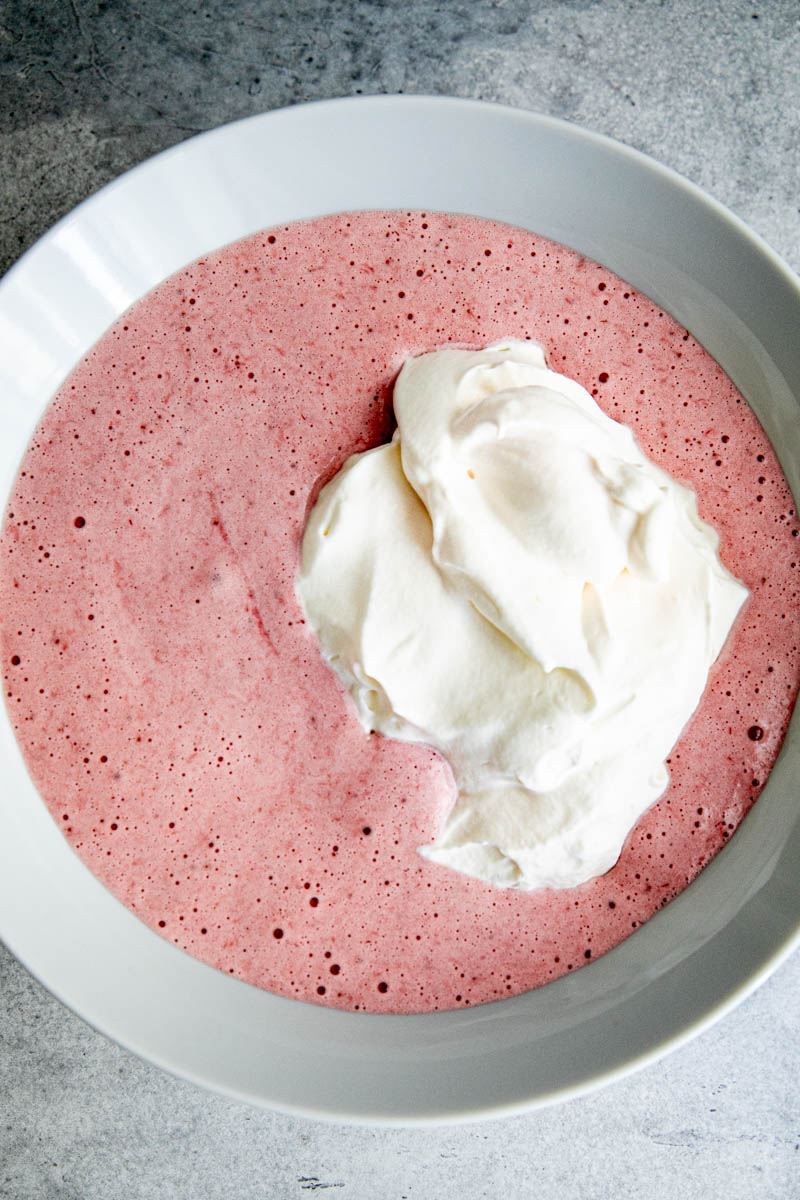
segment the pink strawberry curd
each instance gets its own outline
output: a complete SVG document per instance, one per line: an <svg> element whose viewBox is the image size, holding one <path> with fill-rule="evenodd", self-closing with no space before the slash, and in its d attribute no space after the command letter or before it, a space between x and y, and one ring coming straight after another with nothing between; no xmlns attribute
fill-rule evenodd
<svg viewBox="0 0 800 1200"><path fill-rule="evenodd" d="M77 853L106 886L161 936L220 970L280 994L348 1009L409 1012L473 1005L528 990L586 964L626 937L686 886L732 834L760 791L779 750L798 688L798 526L792 496L759 422L719 366L665 313L610 272L567 249L515 228L463 216L362 212L273 229L216 252L173 276L125 314L80 364L48 407L22 464L4 520L0 596L3 671L9 714L38 790ZM432 750L365 735L304 621L293 586L306 516L320 487L350 454L390 437L392 381L404 359L448 342L478 348L501 337L532 337L543 344L551 367L580 381L612 417L631 425L647 454L698 494L700 514L720 531L722 561L752 592L692 720L670 758L670 789L633 829L617 866L601 878L567 891L504 892L423 860L416 848L432 840L454 794L448 766Z"/></svg>

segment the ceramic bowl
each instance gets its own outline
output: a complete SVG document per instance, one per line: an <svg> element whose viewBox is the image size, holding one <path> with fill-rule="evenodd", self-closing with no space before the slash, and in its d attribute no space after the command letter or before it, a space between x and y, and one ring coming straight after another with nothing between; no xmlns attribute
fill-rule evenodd
<svg viewBox="0 0 800 1200"><path fill-rule="evenodd" d="M343 1120L404 1123L456 1120L520 1111L587 1091L653 1060L710 1025L760 983L800 940L800 897L795 880L800 851L800 812L795 799L800 741L796 720L764 792L729 844L682 894L621 945L583 970L532 992L471 1010L402 1017L345 1013L284 999L243 984L200 963L156 936L101 886L70 849L32 786L5 713L0 718L0 935L48 989L93 1025L151 1062L221 1092L278 1109ZM753 407L773 442L795 496L800 496L800 285L778 258L725 209L674 173L620 144L554 119L475 102L430 98L380 97L322 102L265 114L193 138L136 168L78 207L24 256L0 285L0 492L5 497L34 426L57 385L116 317L160 280L205 252L269 225L340 211L403 208L468 213L516 224L571 246L612 269L671 313L721 364Z"/></svg>

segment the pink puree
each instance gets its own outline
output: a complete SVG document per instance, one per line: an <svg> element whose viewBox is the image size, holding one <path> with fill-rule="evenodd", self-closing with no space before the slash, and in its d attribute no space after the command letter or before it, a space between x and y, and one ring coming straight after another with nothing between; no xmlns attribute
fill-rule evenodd
<svg viewBox="0 0 800 1200"><path fill-rule="evenodd" d="M538 986L603 954L681 890L728 839L761 789L783 739L798 683L797 525L792 496L756 418L715 362L668 316L596 263L519 230L470 218L390 213L328 218L266 232L209 256L173 277L125 314L65 383L34 435L6 514L0 601L8 708L37 787L72 845L102 882L163 937L221 970L285 995L355 1010L416 1011L480 1003ZM496 890L422 860L415 848L432 840L453 793L448 768L431 750L364 735L303 621L293 584L304 520L319 487L351 453L386 439L391 430L390 387L403 358L449 341L479 347L507 335L541 340L552 367L580 380L615 418L632 424L647 453L698 492L701 514L720 530L723 561L753 592L698 712L671 758L671 789L634 829L618 865L604 877L572 890L523 894Z"/></svg>

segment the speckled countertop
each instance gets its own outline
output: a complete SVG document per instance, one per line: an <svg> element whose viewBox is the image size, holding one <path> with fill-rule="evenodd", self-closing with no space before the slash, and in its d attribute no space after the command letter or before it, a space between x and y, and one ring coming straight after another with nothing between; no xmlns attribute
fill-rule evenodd
<svg viewBox="0 0 800 1200"><path fill-rule="evenodd" d="M561 0L408 0L404 5L375 0L228 0L197 6L172 0L40 0L34 5L8 0L0 8L0 266L3 271L58 218L109 179L153 153L219 123L288 104L332 96L399 92L455 95L498 101L563 117L642 149L707 189L767 240L797 272L800 268L800 12L796 0L695 0ZM331 1189L349 1200L497 1197L666 1198L787 1198L800 1195L800 957L796 953L757 993L710 1031L659 1064L592 1096L527 1116L459 1128L390 1130L330 1126L251 1109L165 1075L92 1031L41 988L5 950L0 950L0 1197L31 1198L223 1197L282 1198Z"/></svg>

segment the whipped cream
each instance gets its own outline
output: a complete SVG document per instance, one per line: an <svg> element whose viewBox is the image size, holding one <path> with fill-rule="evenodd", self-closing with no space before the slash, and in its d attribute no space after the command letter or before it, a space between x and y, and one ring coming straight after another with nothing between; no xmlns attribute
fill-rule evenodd
<svg viewBox="0 0 800 1200"><path fill-rule="evenodd" d="M419 849L427 858L505 888L571 887L605 872L616 862L628 832L669 783L664 761L701 698L707 675L748 592L717 558L717 534L698 517L695 496L646 459L628 428L607 417L578 383L548 369L540 345L512 340L475 352L450 347L405 362L393 391L397 430L391 443L352 457L320 494L304 533L298 592L323 654L348 689L363 729L435 746L450 763L458 795L434 843Z"/></svg>

